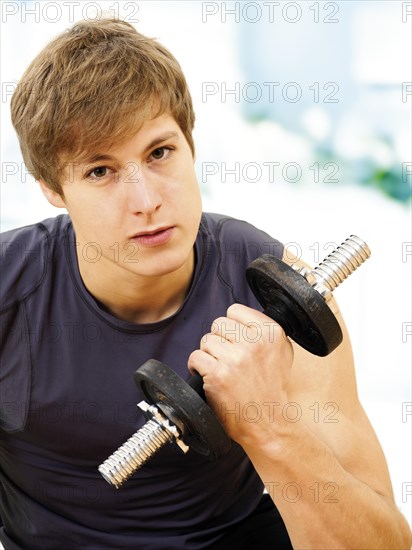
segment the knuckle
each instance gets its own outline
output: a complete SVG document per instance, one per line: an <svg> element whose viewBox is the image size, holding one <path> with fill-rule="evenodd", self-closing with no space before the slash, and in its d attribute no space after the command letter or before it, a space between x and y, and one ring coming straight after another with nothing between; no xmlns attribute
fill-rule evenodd
<svg viewBox="0 0 412 550"><path fill-rule="evenodd" d="M214 334L213 332L210 332L203 335L200 341L200 350L203 350L207 344L209 344Z"/></svg>
<svg viewBox="0 0 412 550"><path fill-rule="evenodd" d="M229 306L229 308L227 310L227 316L229 317L233 317L240 313L243 308L245 307L240 304L236 304L236 303Z"/></svg>
<svg viewBox="0 0 412 550"><path fill-rule="evenodd" d="M191 354L189 356L188 363L192 365L196 364L200 359L201 354L202 352L198 349L191 352Z"/></svg>
<svg viewBox="0 0 412 550"><path fill-rule="evenodd" d="M212 322L212 327L211 332L213 333L217 331L219 331L220 327L226 323L227 322L227 318L222 316L214 320L213 324Z"/></svg>

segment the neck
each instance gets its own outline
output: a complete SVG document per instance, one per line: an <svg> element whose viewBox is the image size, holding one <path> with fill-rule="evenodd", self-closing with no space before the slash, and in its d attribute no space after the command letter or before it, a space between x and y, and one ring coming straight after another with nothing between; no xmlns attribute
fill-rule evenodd
<svg viewBox="0 0 412 550"><path fill-rule="evenodd" d="M173 315L182 305L189 290L194 271L194 251L193 249L187 262L174 272L165 275L153 277L139 275L125 270L119 277L119 272L110 265L100 265L98 270L92 268L97 265L79 262L80 274L87 289L98 302L109 312L120 319L139 324L148 323L155 323Z"/></svg>

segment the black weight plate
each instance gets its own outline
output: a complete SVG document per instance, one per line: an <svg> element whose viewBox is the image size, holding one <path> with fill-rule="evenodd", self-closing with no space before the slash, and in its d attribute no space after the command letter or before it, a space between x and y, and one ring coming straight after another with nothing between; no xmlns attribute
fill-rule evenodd
<svg viewBox="0 0 412 550"><path fill-rule="evenodd" d="M313 354L320 356L325 356L332 352L342 341L342 333L339 323L324 299L309 283L301 274L297 272L284 262L269 254L265 254L250 263L246 271L247 281L254 294L264 308L265 313L281 325L287 335L301 346Z"/></svg>
<svg viewBox="0 0 412 550"><path fill-rule="evenodd" d="M135 371L135 381L142 390L150 404L158 404L161 409L163 404L173 410L177 418L184 424L185 428L182 439L190 448L212 460L217 459L228 451L231 446L231 441L217 417L212 410L192 388L178 375L166 365L152 358Z"/></svg>

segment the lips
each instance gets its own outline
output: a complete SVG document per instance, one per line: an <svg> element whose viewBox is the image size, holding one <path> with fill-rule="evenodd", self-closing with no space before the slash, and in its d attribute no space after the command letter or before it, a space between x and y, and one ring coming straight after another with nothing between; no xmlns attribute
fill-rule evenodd
<svg viewBox="0 0 412 550"><path fill-rule="evenodd" d="M163 227L152 230L143 232L137 234L132 237L132 241L141 246L148 247L155 246L159 246L165 244L169 241L172 236L175 227Z"/></svg>

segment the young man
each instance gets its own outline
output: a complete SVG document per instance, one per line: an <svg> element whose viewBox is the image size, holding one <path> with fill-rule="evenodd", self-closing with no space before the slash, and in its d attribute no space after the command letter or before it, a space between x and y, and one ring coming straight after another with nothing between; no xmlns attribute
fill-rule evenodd
<svg viewBox="0 0 412 550"><path fill-rule="evenodd" d="M38 55L21 79L12 100L12 116L26 164L53 205L67 209L67 214L2 235L1 361L0 380L0 538L6 549L83 548L195 549L208 548L409 548L410 530L395 505L383 452L358 400L350 341L335 302L331 304L344 330L344 342L327 358L314 357L289 341L281 328L261 311L246 282L244 272L250 261L266 252L288 259L280 243L246 223L216 214L202 214L200 194L194 171L193 113L190 95L178 63L160 44L141 35L128 23L111 20L79 23L53 41ZM186 379L190 370L202 374L207 398L234 442L229 452L213 463L191 450L184 456L175 445L164 448L117 491L100 476L97 466L146 421L135 406L142 398L133 382L133 372L150 357L161 360ZM312 403L335 404L333 423L315 422ZM285 413L290 403L298 403L302 418L295 422ZM259 416L252 419L243 409L252 403L258 406Z"/></svg>

